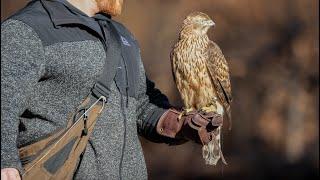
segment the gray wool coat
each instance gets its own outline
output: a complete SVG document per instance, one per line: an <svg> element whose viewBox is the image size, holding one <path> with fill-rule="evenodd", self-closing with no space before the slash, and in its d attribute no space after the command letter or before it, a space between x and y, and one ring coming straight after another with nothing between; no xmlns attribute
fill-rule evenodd
<svg viewBox="0 0 320 180"><path fill-rule="evenodd" d="M55 130L66 126L67 115L78 106L81 101L90 91L96 80L102 72L106 58L106 49L108 45L108 37L112 36L109 31L108 22L111 18L103 14L90 19L69 4L60 0L34 0L23 9L2 23L1 28L1 161L1 168L12 167L23 173L22 165L18 155L18 148L36 142L39 138L44 137ZM147 172L142 149L138 137L138 133L155 142L163 142L167 143L174 142L174 139L163 138L155 133L155 127L158 120L165 110L170 106L166 97L158 90L154 88L154 84L146 78L137 43L131 34L123 25L115 22L117 28L129 50L136 52L137 57L127 60L122 59L118 66L109 68L117 68L117 73L109 89L108 102L104 111L97 121L92 135L87 146L82 160L75 173L74 179L147 179ZM101 24L105 25L103 30L99 29Z"/></svg>

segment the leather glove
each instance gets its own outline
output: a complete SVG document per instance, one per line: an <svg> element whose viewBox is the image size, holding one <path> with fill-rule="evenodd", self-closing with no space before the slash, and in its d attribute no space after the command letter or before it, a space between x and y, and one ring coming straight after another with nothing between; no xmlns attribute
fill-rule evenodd
<svg viewBox="0 0 320 180"><path fill-rule="evenodd" d="M201 143L204 145L208 144L212 138L211 132L215 129L223 124L223 119L221 115L211 112L207 113L202 111L194 111L186 113L179 111L175 109L168 109L160 118L157 125L156 129L158 134L168 137L173 138L191 140L197 143Z"/></svg>

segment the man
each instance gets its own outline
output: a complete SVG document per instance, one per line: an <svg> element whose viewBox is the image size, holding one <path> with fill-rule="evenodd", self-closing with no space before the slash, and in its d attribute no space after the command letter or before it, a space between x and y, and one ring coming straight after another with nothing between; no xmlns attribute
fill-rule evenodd
<svg viewBox="0 0 320 180"><path fill-rule="evenodd" d="M176 121L181 113L170 109L170 105L166 97L146 78L144 68L140 57L138 44L130 32L122 25L112 20L111 16L120 15L122 7L122 0L33 0L24 8L2 23L1 32L1 140L1 179L19 179L24 170L18 152L18 148L34 143L58 129L65 127L68 114L74 110L88 93L93 92L96 81L102 73L106 73L112 80L110 85L103 93L108 99L105 108L97 122L84 152L74 173L74 179L147 179L147 172L141 146L138 137L138 133L151 141L170 144L178 144L188 139L203 143L204 138L199 137L197 131L189 127L188 122L195 119L195 115L184 115L180 122ZM210 121L216 120L207 118L197 112L198 118ZM117 44L121 44L118 48L111 50ZM116 39L117 33L120 38Z"/></svg>

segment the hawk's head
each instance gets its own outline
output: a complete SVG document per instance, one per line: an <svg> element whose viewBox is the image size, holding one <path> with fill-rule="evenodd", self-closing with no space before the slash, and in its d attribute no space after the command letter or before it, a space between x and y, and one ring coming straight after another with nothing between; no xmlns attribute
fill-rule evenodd
<svg viewBox="0 0 320 180"><path fill-rule="evenodd" d="M206 14L201 12L194 12L190 14L184 19L181 31L181 36L185 35L189 36L190 35L206 35L207 32L210 27L215 25L215 24L211 18Z"/></svg>

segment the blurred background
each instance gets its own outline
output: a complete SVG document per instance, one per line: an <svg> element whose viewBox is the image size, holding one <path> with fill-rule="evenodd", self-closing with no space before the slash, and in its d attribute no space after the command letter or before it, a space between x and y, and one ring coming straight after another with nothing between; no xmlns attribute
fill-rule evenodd
<svg viewBox="0 0 320 180"><path fill-rule="evenodd" d="M151 0L125 0L124 12L118 19L130 29L140 43L143 60L148 76L154 81L159 89L169 97L171 103L176 106L182 105L179 95L172 78L169 57L171 47L177 39L181 23L186 15L193 11L201 11L207 13L216 23L215 28L209 31L209 37L220 46L230 66L232 87L234 100L232 105L233 123L232 132L225 126L223 134L223 151L229 166L224 166L220 163L215 167L205 165L201 153L201 146L189 142L179 146L170 146L152 143L141 138L150 180L175 179L282 179L298 179L302 178L313 179L319 177L319 4L318 0ZM26 4L27 0L1 0L1 19L3 20Z"/></svg>

